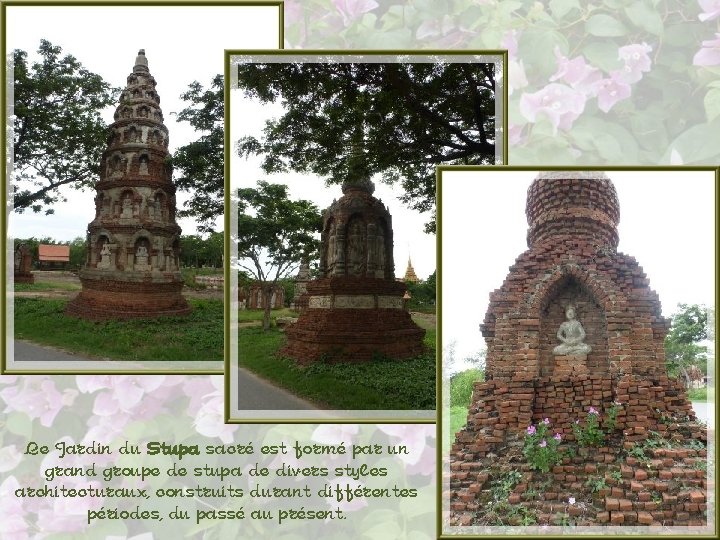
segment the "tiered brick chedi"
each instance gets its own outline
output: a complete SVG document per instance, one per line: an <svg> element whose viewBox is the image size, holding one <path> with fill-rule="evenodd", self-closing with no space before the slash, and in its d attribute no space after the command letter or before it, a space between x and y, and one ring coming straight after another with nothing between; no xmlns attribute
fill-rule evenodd
<svg viewBox="0 0 720 540"><path fill-rule="evenodd" d="M306 292L307 304L298 321L286 330L288 342L282 352L302 363L314 362L324 356L351 361L369 360L377 354L393 358L408 358L421 354L424 331L415 324L403 306L404 284L394 278L393 233L391 216L386 206L372 195L375 186L366 176L358 175L349 178L342 186L343 196L323 212L319 271L320 277L307 283Z"/></svg>
<svg viewBox="0 0 720 540"><path fill-rule="evenodd" d="M623 444L597 452L601 463L620 463L619 452L645 440L652 430L666 437L679 436L705 441L707 432L693 421L694 415L682 383L667 377L663 344L670 322L661 315L660 301L636 259L617 251L620 213L617 193L610 179L602 173L560 172L540 173L528 190L526 213L529 225L527 236L528 249L517 258L502 286L491 294L489 307L480 328L487 344L486 382L475 384L467 426L458 433L451 454L451 521L457 524L472 524L472 514L478 507L476 497L487 480L487 468L493 457L522 440L528 425L548 418L564 440L573 440L572 422L586 417L591 406L603 418L615 403L621 403L615 434ZM631 505L625 516L614 516L616 523L634 524L643 523L685 524L701 515L697 504L689 515L683 504L667 507L667 515L648 514L640 521L637 514L645 509L645 498L638 499L635 492L618 488L615 496ZM584 481L583 466L568 465L558 477ZM667 491L667 484L641 487L643 492ZM600 522L609 521L611 513L597 517ZM654 471L650 483L664 475ZM700 470L690 470L693 478L699 478ZM670 470L673 461L664 464Z"/></svg>
<svg viewBox="0 0 720 540"><path fill-rule="evenodd" d="M67 307L67 314L92 319L151 317L188 314L191 309L181 293L183 282L179 269L179 241L181 230L175 219L176 204L168 144L168 131L164 124L155 80L149 71L144 50L140 50L120 100L108 138L108 146L101 159L100 178L96 185L95 216L88 226L87 261L80 273L82 291Z"/></svg>

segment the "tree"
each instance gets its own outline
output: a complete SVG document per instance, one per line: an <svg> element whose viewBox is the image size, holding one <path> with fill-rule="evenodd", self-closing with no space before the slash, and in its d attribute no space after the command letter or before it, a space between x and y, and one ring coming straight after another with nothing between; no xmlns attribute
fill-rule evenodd
<svg viewBox="0 0 720 540"><path fill-rule="evenodd" d="M331 183L340 183L347 177L353 146L351 139L360 126L363 131L365 163L370 174L380 173L385 183L401 182L404 192L402 200L421 212L433 210L435 202L435 166L440 165L494 163L495 133L494 65L478 63L448 63L439 60L435 63L256 63L248 62L237 64L238 84L248 97L267 103L281 101L286 112L279 118L267 121L262 140L248 134L237 142L237 151L242 156L259 155L263 156L262 169L268 173L292 171L322 175ZM434 219L426 228L434 232Z"/></svg>
<svg viewBox="0 0 720 540"><path fill-rule="evenodd" d="M13 50L14 71L13 152L14 175L12 182L13 204L15 212L21 213L29 208L36 213L43 210L48 214L54 212L50 205L66 200L59 191L63 185L78 189L92 185L97 178L101 154L106 146L107 126L99 114L102 109L114 103L118 90L113 88L98 75L87 70L71 55L60 56L62 49L42 39L38 51L42 59L28 67L27 52L20 50Z"/></svg>
<svg viewBox="0 0 720 540"><path fill-rule="evenodd" d="M270 302L273 288L283 278L288 277L298 268L301 261L313 258L317 252L319 243L314 234L320 230L321 218L317 207L310 201L288 199L287 186L259 181L256 188L243 188L237 190L238 217L237 243L238 249L239 267L248 273L262 285L264 310L263 329L267 331L270 325Z"/></svg>
<svg viewBox="0 0 720 540"><path fill-rule="evenodd" d="M69 243L70 249L69 261L71 267L77 269L81 267L85 264L87 257L87 243L85 238L77 237Z"/></svg>
<svg viewBox="0 0 720 540"><path fill-rule="evenodd" d="M222 267L223 257L223 232L211 233L206 239L199 235L184 235L180 237L181 249L181 261L184 266L199 268L203 266L211 266L214 268Z"/></svg>
<svg viewBox="0 0 720 540"><path fill-rule="evenodd" d="M665 339L665 348L666 360L669 374L682 377L686 386L690 386L692 375L696 368L705 373L707 369L707 347L699 344L707 338L707 310L705 306L699 305L678 304L678 312L672 315L671 329Z"/></svg>
<svg viewBox="0 0 720 540"><path fill-rule="evenodd" d="M185 121L202 134L199 139L177 149L173 158L173 166L182 173L174 179L178 189L195 192L193 197L184 203L184 208L177 213L181 217L195 217L199 222L198 229L203 232L208 232L213 230L212 220L223 214L224 208L224 108L223 79L222 75L216 75L207 90L197 80L190 84L188 91L180 96L191 105L176 114L178 121Z"/></svg>
<svg viewBox="0 0 720 540"><path fill-rule="evenodd" d="M426 281L421 281L417 283L407 282L406 286L411 296L408 306L409 310L434 308L436 301L436 272L433 272Z"/></svg>

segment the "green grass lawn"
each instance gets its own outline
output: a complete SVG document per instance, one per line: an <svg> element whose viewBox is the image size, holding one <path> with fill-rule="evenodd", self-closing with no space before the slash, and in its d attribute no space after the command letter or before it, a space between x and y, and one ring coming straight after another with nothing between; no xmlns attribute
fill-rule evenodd
<svg viewBox="0 0 720 540"><path fill-rule="evenodd" d="M239 328L239 359L240 365L308 400L328 408L342 410L426 410L435 408L435 380L436 372L435 349L435 330L427 330L425 340L426 352L418 358L401 361L382 359L358 363L342 363L328 364L319 362L307 367L300 367L290 359L278 357L277 352L285 342L285 335L273 326L266 334L258 327Z"/></svg>
<svg viewBox="0 0 720 540"><path fill-rule="evenodd" d="M26 283L15 283L14 288L15 292L31 292L35 291L42 292L53 290L70 291L78 291L82 288L80 283L75 283L64 281L42 281L44 282Z"/></svg>
<svg viewBox="0 0 720 540"><path fill-rule="evenodd" d="M62 299L30 298L14 298L14 316L15 338L57 347L81 354L118 360L163 360L167 361L200 360L223 361L223 303L219 300L188 300L194 310L187 317L168 317L122 321L93 322L66 316L63 311L68 300Z"/></svg>

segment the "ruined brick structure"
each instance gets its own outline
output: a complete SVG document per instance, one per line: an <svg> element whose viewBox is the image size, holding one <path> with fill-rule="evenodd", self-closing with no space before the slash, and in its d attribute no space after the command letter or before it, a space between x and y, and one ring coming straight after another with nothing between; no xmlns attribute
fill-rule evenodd
<svg viewBox="0 0 720 540"><path fill-rule="evenodd" d="M181 230L175 219L176 204L168 144L168 131L164 124L155 80L149 72L144 50L140 50L114 116L115 121L109 128L108 146L101 158L100 178L96 185L95 216L88 226L87 259L79 274L83 289L68 305L66 314L91 319L150 317L187 314L191 309L182 295L183 280L179 270L180 236Z"/></svg>
<svg viewBox="0 0 720 540"><path fill-rule="evenodd" d="M264 296L263 289L268 286L271 287L271 291L270 304L272 309L279 309L284 307L285 292L283 287L279 285L272 286L260 282L254 282L248 286L241 288L239 299L244 300L246 309L264 309Z"/></svg>
<svg viewBox="0 0 720 540"><path fill-rule="evenodd" d="M386 206L373 196L374 184L365 176L357 173L342 185L343 196L323 212L319 273L320 277L307 283L307 308L301 314L298 321L286 330L288 342L282 353L302 363L314 362L324 356L352 361L367 360L378 354L394 358L409 358L422 352L423 330L412 321L410 315L403 307L404 283L394 280L393 235L391 216Z"/></svg>
<svg viewBox="0 0 720 540"><path fill-rule="evenodd" d="M527 235L528 249L517 258L501 287L491 294L488 309L480 329L487 343L486 382L475 384L467 425L458 433L451 454L451 523L469 525L478 506L477 497L487 483L489 460L521 442L528 425L548 418L564 440L573 441L572 423L577 419L585 419L591 406L605 419L614 402L622 403L614 434L621 443L615 448L598 448L590 463L602 463L604 468L620 464L619 452L645 440L651 430L667 437L679 436L705 441L705 429L691 421L695 417L681 382L667 378L663 343L671 323L661 315L660 301L639 264L632 257L618 252L619 203L613 183L602 173L548 172L539 174L528 190L526 211L529 227ZM647 483L620 482L604 512L595 521L630 524L686 524L693 520L697 523L702 510L696 503L689 514L683 504L666 506L660 514L649 512L658 508L645 505L651 491L668 492L664 469L685 478L673 459L658 460L650 477L642 470L638 474ZM595 478L598 471L580 459L554 469L555 479L571 493L587 478ZM559 327L574 316L584 330L583 343L562 349ZM701 470L686 473L702 492ZM634 477L636 471L623 469L623 478ZM553 503L537 507L549 514ZM622 513L614 502L624 500ZM678 454L678 463L689 456Z"/></svg>
<svg viewBox="0 0 720 540"><path fill-rule="evenodd" d="M295 283L294 296L291 304L291 308L296 311L302 311L307 308L308 302L307 285L310 280L310 268L308 263L304 262L300 267L297 275L295 278Z"/></svg>
<svg viewBox="0 0 720 540"><path fill-rule="evenodd" d="M32 268L32 253L26 244L21 243L16 248L14 254L14 283L34 283L34 276L31 270Z"/></svg>

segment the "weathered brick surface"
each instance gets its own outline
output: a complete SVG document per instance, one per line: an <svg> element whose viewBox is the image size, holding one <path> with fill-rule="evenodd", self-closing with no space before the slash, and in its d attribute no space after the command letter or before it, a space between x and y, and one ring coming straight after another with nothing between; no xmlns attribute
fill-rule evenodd
<svg viewBox="0 0 720 540"><path fill-rule="evenodd" d="M175 220L176 200L168 149L168 131L164 124L155 80L149 72L143 50L138 53L133 71L129 76L109 131L107 146L100 163L100 180L96 183L95 216L88 226L87 260L79 275L83 289L67 306L66 314L89 319L123 319L187 314L191 309L181 293L183 282L179 269L180 239L181 230Z"/></svg>
<svg viewBox="0 0 720 540"><path fill-rule="evenodd" d="M487 342L486 381L475 383L466 426L458 433L451 451L451 466L469 464L482 469L492 466L491 456L522 437L528 425L549 417L553 432L561 432L565 441L574 441L572 426L576 420L585 421L590 406L598 411L603 428L613 403L621 403L614 432L609 435L613 447L595 449L574 468L556 467L552 472L554 481L563 484L568 494L594 476L592 466L621 472L622 480L605 491L604 511L595 516L598 522L629 525L678 524L698 517L703 491L704 472L693 468L686 450L654 454L651 469L625 458L625 451L646 440L651 430L667 438L706 440L706 430L693 422L694 414L681 382L667 377L663 344L670 322L662 317L659 299L639 264L632 257L617 252L619 207L616 191L608 178L570 172L542 174L527 191L528 249L517 258L502 286L492 293L481 331ZM559 356L552 353L559 341L556 335L570 300L587 335L585 342L593 348L589 355ZM700 488L684 501L677 501L677 483L667 484L671 478ZM662 519L650 513L659 509L648 494L653 490L663 494ZM451 502L465 483L457 478L451 482ZM543 507L549 514L555 510Z"/></svg>

